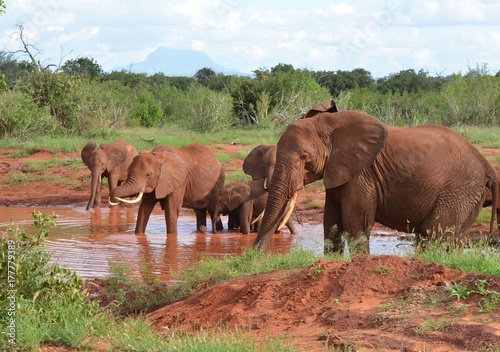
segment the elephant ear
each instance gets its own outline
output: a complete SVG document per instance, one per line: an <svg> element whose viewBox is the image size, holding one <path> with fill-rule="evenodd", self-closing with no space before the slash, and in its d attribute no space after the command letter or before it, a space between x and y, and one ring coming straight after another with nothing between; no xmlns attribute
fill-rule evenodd
<svg viewBox="0 0 500 352"><path fill-rule="evenodd" d="M161 165L159 178L155 190L155 195L158 200L165 197L181 187L186 180L188 175L188 167L186 162L179 156L171 152L152 152L158 158Z"/></svg>
<svg viewBox="0 0 500 352"><path fill-rule="evenodd" d="M96 149L97 146L95 142L90 140L82 150L81 153L81 158L85 165L90 169L91 169L91 165L90 161L92 152Z"/></svg>
<svg viewBox="0 0 500 352"><path fill-rule="evenodd" d="M255 180L260 179L264 179L266 176L266 171L265 166L263 162L263 158L264 154L270 146L266 145L258 145L248 154L244 161L242 166L243 170L246 174L251 176Z"/></svg>
<svg viewBox="0 0 500 352"><path fill-rule="evenodd" d="M305 114L302 118L309 118L314 116L318 114L318 113L327 112L333 113L334 112L338 112L338 110L336 104L334 100L329 100L321 103L317 105L311 109L307 112Z"/></svg>
<svg viewBox="0 0 500 352"><path fill-rule="evenodd" d="M328 189L337 187L349 181L359 172L373 163L373 162L386 143L387 139L387 128L382 123L372 116L360 112L352 111L347 111L333 114L325 114L326 119L333 119L335 125L332 133L330 134L331 154L326 163L323 177L325 186ZM324 115L320 115L322 119Z"/></svg>
<svg viewBox="0 0 500 352"><path fill-rule="evenodd" d="M228 201L229 211L233 211L234 210L243 203L247 201L249 199L251 191L249 186L248 185L244 185L243 187L234 188L229 192L228 197Z"/></svg>
<svg viewBox="0 0 500 352"><path fill-rule="evenodd" d="M106 168L108 172L109 172L118 166L126 160L127 154L127 150L113 143L109 144L104 144L99 147L104 150L108 158L108 162Z"/></svg>

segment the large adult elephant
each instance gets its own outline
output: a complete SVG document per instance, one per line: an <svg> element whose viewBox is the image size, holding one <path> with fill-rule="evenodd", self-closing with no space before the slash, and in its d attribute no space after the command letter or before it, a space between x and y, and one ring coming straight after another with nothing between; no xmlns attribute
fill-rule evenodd
<svg viewBox="0 0 500 352"><path fill-rule="evenodd" d="M220 190L216 200L215 215L215 220L219 219L221 214L226 215L230 214L237 219L241 233L248 234L252 229L252 224L264 210L266 205L268 193L263 186L264 180L245 180L237 181L227 184ZM296 234L297 232L291 219L287 219L286 225L292 234ZM260 220L254 223L253 232L259 229ZM234 227L234 224L227 223L229 228Z"/></svg>
<svg viewBox="0 0 500 352"><path fill-rule="evenodd" d="M86 208L88 211L91 207L95 208L99 207L101 202L101 196L102 178L105 177L108 179L109 191L116 187L127 178L127 170L133 159L138 153L134 145L126 141L121 140L117 140L112 143L102 143L98 148L94 141L89 141L81 152L81 158L84 163L91 171L91 193L89 201Z"/></svg>
<svg viewBox="0 0 500 352"><path fill-rule="evenodd" d="M342 111L334 113L320 113L291 123L280 138L277 147L276 165L270 187L266 210L254 246L263 249L267 248L277 225L284 212L288 202L307 184L323 178L326 189L324 219L325 250L339 250L341 245L341 234L346 231L355 238L367 232L375 221L401 231L413 231L420 237L436 232L454 229L456 235L466 233L476 218L484 201L488 189L497 194L496 178L493 169L482 155L466 138L443 126L431 125L403 128L386 126L370 115L355 111ZM366 240L360 250L367 251L368 245Z"/></svg>
<svg viewBox="0 0 500 352"><path fill-rule="evenodd" d="M148 153L142 153L135 157L128 170L128 176L125 182L111 191L110 196L110 201L113 205L118 202L133 203L141 202L138 211L135 233L144 234L151 212L158 201L165 212L166 233L177 233L178 216L182 207L193 209L196 214L196 231L206 231L206 216L207 210L213 220L215 205L215 200L219 190L224 184L224 169L210 148L200 143L193 143L182 148L164 145L158 146ZM130 200L123 198L139 194L135 199ZM216 225L222 230L220 222Z"/></svg>

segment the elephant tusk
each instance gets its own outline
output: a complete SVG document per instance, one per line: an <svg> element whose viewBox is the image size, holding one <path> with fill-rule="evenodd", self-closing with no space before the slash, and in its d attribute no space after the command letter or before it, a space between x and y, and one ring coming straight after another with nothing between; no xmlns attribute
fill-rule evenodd
<svg viewBox="0 0 500 352"><path fill-rule="evenodd" d="M120 204L120 202L116 202L116 203L111 201L111 200L108 196L108 201L111 206L115 206Z"/></svg>
<svg viewBox="0 0 500 352"><path fill-rule="evenodd" d="M279 232L283 228L290 217L295 207L296 202L298 193L296 191L292 196L288 203L285 215L283 219L277 229Z"/></svg>
<svg viewBox="0 0 500 352"><path fill-rule="evenodd" d="M267 183L267 178L264 178L264 184L263 185L265 190L268 190Z"/></svg>
<svg viewBox="0 0 500 352"><path fill-rule="evenodd" d="M140 192L136 198L130 200L117 197L114 197L118 200L123 203L130 204L135 204L139 202L142 198L143 196L143 192Z"/></svg>
<svg viewBox="0 0 500 352"><path fill-rule="evenodd" d="M252 225L259 221L263 218L265 211L265 210L261 212L258 217L255 218L251 223Z"/></svg>

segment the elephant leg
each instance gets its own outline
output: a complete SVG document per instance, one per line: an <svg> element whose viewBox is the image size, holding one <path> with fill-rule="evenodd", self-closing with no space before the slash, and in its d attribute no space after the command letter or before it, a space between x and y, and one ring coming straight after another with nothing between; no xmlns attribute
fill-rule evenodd
<svg viewBox="0 0 500 352"><path fill-rule="evenodd" d="M100 183L99 181L98 184L96 186L96 193L94 201L93 208L97 208L100 207L101 201L101 197L102 179Z"/></svg>
<svg viewBox="0 0 500 352"><path fill-rule="evenodd" d="M500 234L500 208L497 207L496 211L496 215L497 227Z"/></svg>
<svg viewBox="0 0 500 352"><path fill-rule="evenodd" d="M157 201L153 193L148 193L144 195L141 201L138 212L136 223L135 234L144 234L150 216L155 205Z"/></svg>
<svg viewBox="0 0 500 352"><path fill-rule="evenodd" d="M176 190L164 199L165 218L166 228L166 233L178 233L178 219L182 205L184 193L179 190Z"/></svg>
<svg viewBox="0 0 500 352"><path fill-rule="evenodd" d="M291 234L297 235L298 233L298 232L295 226L291 220L289 219L286 223L286 225L289 230Z"/></svg>
<svg viewBox="0 0 500 352"><path fill-rule="evenodd" d="M212 228L213 232L218 232L223 231L224 227L222 221L219 216L217 220L215 225L215 229L213 229ZM213 224L214 219L216 215L215 216L215 211L211 209L207 209L208 212L210 216L211 222ZM206 229L206 211L204 216L205 222L205 231Z"/></svg>
<svg viewBox="0 0 500 352"><path fill-rule="evenodd" d="M333 190L328 189L326 190L325 203L323 224L324 230L324 244L325 252L331 251L332 252L338 251L340 249L341 239L341 235L344 231L342 220L342 214L340 204L334 199L333 194Z"/></svg>
<svg viewBox="0 0 500 352"><path fill-rule="evenodd" d="M253 202L249 201L242 204L238 207L239 209L240 228L240 232L244 234L249 234L251 229L250 230L251 221L252 223L253 206Z"/></svg>
<svg viewBox="0 0 500 352"><path fill-rule="evenodd" d="M232 210L234 211L229 211L228 216L228 228L229 230L233 230L237 228L239 228L239 214L238 210Z"/></svg>
<svg viewBox="0 0 500 352"><path fill-rule="evenodd" d="M205 232L206 230L206 213L207 213L206 209L194 209L196 216L196 230L200 232Z"/></svg>

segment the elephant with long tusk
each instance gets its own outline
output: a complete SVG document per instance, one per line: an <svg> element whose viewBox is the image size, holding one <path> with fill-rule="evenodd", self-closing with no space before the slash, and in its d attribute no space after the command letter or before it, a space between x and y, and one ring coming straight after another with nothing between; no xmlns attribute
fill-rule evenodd
<svg viewBox="0 0 500 352"><path fill-rule="evenodd" d="M177 233L177 224L180 211L182 207L193 209L196 215L196 231L206 231L207 211L213 221L215 206L215 199L219 190L224 184L224 171L222 165L209 147L199 143L193 143L183 148L164 145L158 146L150 152L137 155L128 169L128 176L125 182L111 191L109 200L112 205L121 202L132 204L140 202L136 224L135 233L144 233L151 213L157 201L165 212L166 233ZM218 230L222 230L222 224L219 220L215 225ZM136 198L128 200L124 198L137 194Z"/></svg>
<svg viewBox="0 0 500 352"><path fill-rule="evenodd" d="M415 232L418 240L434 234L438 236L460 236L466 234L480 211L488 191L492 194L492 220L489 230L493 230L495 216L497 188L496 175L490 164L467 139L450 129L439 125L426 125L404 128L386 126L374 117L358 111L342 111L333 113L318 112L290 124L278 141L276 155L276 162L265 211L254 246L261 249L267 248L278 225L286 211L287 205L304 186L317 180L323 179L326 191L323 223L324 227L325 251L341 249L341 234L345 232L355 238L361 239L376 221L397 230ZM361 252L369 252L368 241L358 241Z"/></svg>

